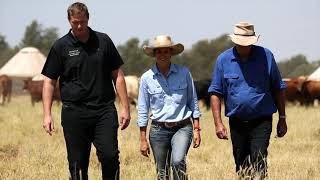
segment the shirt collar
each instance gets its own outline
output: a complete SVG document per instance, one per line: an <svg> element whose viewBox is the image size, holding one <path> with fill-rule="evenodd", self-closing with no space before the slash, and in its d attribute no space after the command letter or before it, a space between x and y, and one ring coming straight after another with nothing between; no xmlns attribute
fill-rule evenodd
<svg viewBox="0 0 320 180"><path fill-rule="evenodd" d="M73 30L71 29L69 29L68 35L71 40L72 43L75 44L79 44L77 43L83 44L83 43L74 37L71 31ZM89 34L89 38L87 42L85 43L88 43L93 37L93 35L94 31L89 27L88 26Z"/></svg>
<svg viewBox="0 0 320 180"><path fill-rule="evenodd" d="M239 55L237 51L235 45L232 49L231 61L232 60L236 60L234 61L239 60L240 60ZM255 57L254 48L255 50L255 45L252 45L250 54L248 59L251 59Z"/></svg>
<svg viewBox="0 0 320 180"><path fill-rule="evenodd" d="M176 73L178 71L176 65L171 63L170 66L169 72L168 75L172 73ZM153 72L157 75L161 75L161 73L157 67L157 65L154 65L152 68Z"/></svg>

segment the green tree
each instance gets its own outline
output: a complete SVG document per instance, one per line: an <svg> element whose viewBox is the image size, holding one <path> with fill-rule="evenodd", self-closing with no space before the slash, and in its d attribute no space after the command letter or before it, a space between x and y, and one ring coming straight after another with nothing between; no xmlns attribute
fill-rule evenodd
<svg viewBox="0 0 320 180"><path fill-rule="evenodd" d="M58 38L58 29L55 27L50 27L48 28L47 28L42 31L41 42L42 46L39 48L41 52L42 52L47 56L53 44Z"/></svg>
<svg viewBox="0 0 320 180"><path fill-rule="evenodd" d="M282 77L287 78L291 78L300 76L304 76L310 74L315 68L315 66L309 63L306 57L307 56L301 55L303 54L300 54L296 55L287 60L279 62L278 65L280 71L282 75Z"/></svg>
<svg viewBox="0 0 320 180"><path fill-rule="evenodd" d="M173 59L176 63L182 64L188 67L192 73L193 77L195 80L202 79L211 79L213 68L215 64L216 59L220 53L233 46L233 45L229 38L227 34L224 34L212 40L201 40L195 43L190 50L186 50L181 56L178 56Z"/></svg>
<svg viewBox="0 0 320 180"><path fill-rule="evenodd" d="M41 24L40 24L35 20L33 20L29 26L27 26L25 31L24 36L19 45L20 49L24 47L31 46L38 48L46 57L53 43L58 37L58 29L54 27L50 27L45 29L43 29Z"/></svg>
<svg viewBox="0 0 320 180"><path fill-rule="evenodd" d="M9 45L6 41L4 36L0 34L0 67L1 67L13 56L16 51L17 53L17 50L13 49L11 49Z"/></svg>
<svg viewBox="0 0 320 180"><path fill-rule="evenodd" d="M9 45L6 41L4 36L0 34L0 52L2 52L8 49L9 49Z"/></svg>
<svg viewBox="0 0 320 180"><path fill-rule="evenodd" d="M123 45L119 45L118 48L119 52L123 59L125 63L123 67L123 69L126 75L135 75L140 77L141 75L151 67L154 62L152 59L144 54L142 49L143 45L147 45L149 41L144 41L140 46L139 43L139 39L135 38L131 38Z"/></svg>

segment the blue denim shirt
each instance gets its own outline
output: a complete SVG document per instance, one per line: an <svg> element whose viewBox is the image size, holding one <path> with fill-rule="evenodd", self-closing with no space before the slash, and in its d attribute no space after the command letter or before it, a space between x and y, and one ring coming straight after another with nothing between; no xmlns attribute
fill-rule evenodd
<svg viewBox="0 0 320 180"><path fill-rule="evenodd" d="M141 76L139 91L138 104L138 119L137 123L139 127L146 127L148 124L149 112L152 112L150 117L153 121L166 122L176 122L190 117L197 118L201 116L199 109L196 92L194 86L193 80L191 74L187 68L185 67L174 64L171 64L169 72L167 77L161 74L156 66L156 65L146 72Z"/></svg>
<svg viewBox="0 0 320 180"><path fill-rule="evenodd" d="M208 91L210 93L218 93L224 98L225 106L225 114L227 117L234 116L241 118L252 119L264 116L269 116L276 112L277 109L274 101L272 95L278 92L282 89L286 88L285 84L282 80L281 76L271 51L265 48L257 46L252 46L251 54L246 62L242 62L238 57L239 57L235 47L229 49L222 53L217 59L214 71L212 77L212 81Z"/></svg>

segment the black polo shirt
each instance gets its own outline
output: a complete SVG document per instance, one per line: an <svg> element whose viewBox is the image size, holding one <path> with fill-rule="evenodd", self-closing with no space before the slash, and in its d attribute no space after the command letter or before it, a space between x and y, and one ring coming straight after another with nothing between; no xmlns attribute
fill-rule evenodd
<svg viewBox="0 0 320 180"><path fill-rule="evenodd" d="M111 72L119 68L123 63L122 59L112 41L107 34L94 31L89 27L90 35L88 40L85 44L79 41L72 35L71 30L64 36L55 42L50 51L42 71L42 74L52 79L59 80L62 102L66 103L67 102L84 104L92 106L99 106L107 104L115 99L115 94L113 86Z"/></svg>

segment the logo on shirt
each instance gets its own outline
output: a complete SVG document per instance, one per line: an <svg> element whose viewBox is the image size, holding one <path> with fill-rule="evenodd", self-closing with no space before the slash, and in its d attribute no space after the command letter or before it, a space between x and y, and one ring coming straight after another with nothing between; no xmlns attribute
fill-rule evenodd
<svg viewBox="0 0 320 180"><path fill-rule="evenodd" d="M68 55L70 56L70 57L79 55L80 53L80 51L76 49L77 50L73 50L69 51Z"/></svg>

